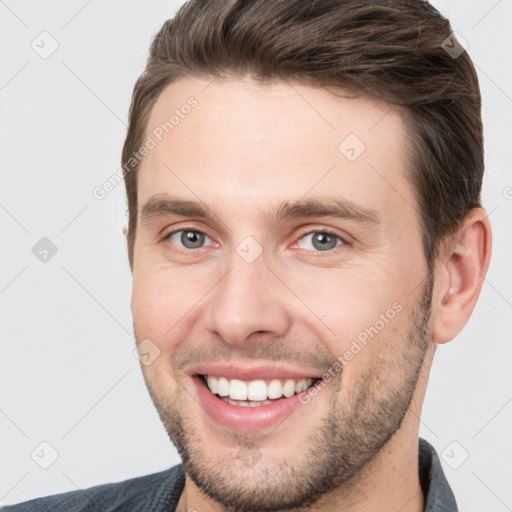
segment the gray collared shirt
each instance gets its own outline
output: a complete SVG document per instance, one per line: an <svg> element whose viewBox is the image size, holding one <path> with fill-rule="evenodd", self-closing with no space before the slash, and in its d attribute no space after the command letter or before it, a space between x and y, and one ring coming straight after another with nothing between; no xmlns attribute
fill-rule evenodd
<svg viewBox="0 0 512 512"><path fill-rule="evenodd" d="M446 478L436 451L428 442L420 438L419 443L419 475L420 481L425 498L425 503L424 512L457 512L458 510L455 498Z"/></svg>
<svg viewBox="0 0 512 512"><path fill-rule="evenodd" d="M0 512L42 512L46 511L59 512L171 512L175 511L185 484L185 476L182 465L180 464L165 471L116 483L105 484L81 490L69 492L32 500L17 505L2 507ZM446 479L436 451L427 441L419 439L419 478L425 498L424 512L457 512L458 510L454 496Z"/></svg>

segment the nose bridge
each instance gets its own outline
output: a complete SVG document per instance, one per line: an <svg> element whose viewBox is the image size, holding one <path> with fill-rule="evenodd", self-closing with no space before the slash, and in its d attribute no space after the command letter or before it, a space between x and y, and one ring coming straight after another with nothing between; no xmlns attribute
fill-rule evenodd
<svg viewBox="0 0 512 512"><path fill-rule="evenodd" d="M283 296L283 291L272 272L267 267L268 261L264 254L258 255L255 259L247 258L243 250L253 250L243 242L233 251L222 277L212 291L206 313L207 328L218 335L227 343L235 345L240 344L245 345L252 334L257 333L261 336L283 336L289 328L289 316Z"/></svg>

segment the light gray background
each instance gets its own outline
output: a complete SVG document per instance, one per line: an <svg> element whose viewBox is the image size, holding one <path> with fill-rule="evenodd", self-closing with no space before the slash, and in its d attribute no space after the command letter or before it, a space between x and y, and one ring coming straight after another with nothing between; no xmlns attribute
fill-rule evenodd
<svg viewBox="0 0 512 512"><path fill-rule="evenodd" d="M134 350L130 306L131 279L122 231L127 219L123 184L99 202L91 193L118 169L132 87L143 68L151 37L182 2L158 1L85 0L40 2L0 1L0 141L1 182L0 193L0 303L2 318L0 365L0 503L5 504L164 470L180 461L149 399ZM482 92L485 129L486 173L483 197L494 231L494 254L482 295L469 324L455 340L437 350L421 422L421 434L443 454L443 465L463 512L501 512L512 509L512 375L511 369L512 287L512 181L510 147L512 140L512 41L511 37L512 1L445 0L433 2L469 44L469 52L478 69ZM57 254L44 264L31 251L40 238L47 237L59 248ZM42 32L47 30L60 46L45 60L31 48L32 41L48 50L51 42ZM52 449L40 444L47 441L59 455L47 470L39 466L52 462Z"/></svg>

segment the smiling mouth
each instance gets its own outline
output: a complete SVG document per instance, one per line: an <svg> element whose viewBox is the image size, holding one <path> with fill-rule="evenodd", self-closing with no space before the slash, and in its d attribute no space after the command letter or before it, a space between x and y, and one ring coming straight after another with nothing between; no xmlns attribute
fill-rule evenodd
<svg viewBox="0 0 512 512"><path fill-rule="evenodd" d="M204 386L214 395L228 404L240 407L256 407L269 405L278 401L286 399L306 391L321 381L321 378L281 379L277 379L244 381L236 379L230 379L221 376L205 375L197 374Z"/></svg>

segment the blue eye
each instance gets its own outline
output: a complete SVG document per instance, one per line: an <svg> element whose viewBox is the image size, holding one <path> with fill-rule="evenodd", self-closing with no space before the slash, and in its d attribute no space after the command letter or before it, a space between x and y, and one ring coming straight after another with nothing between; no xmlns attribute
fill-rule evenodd
<svg viewBox="0 0 512 512"><path fill-rule="evenodd" d="M199 231L191 230L180 230L169 234L166 238L168 238L173 244L186 249L197 249L202 247L206 239L211 240L207 235Z"/></svg>
<svg viewBox="0 0 512 512"><path fill-rule="evenodd" d="M307 240L308 247L300 247L302 248L314 250L319 251L326 251L334 249L336 247L344 244L344 241L337 235L328 231L315 231L306 234L302 236L301 240Z"/></svg>
<svg viewBox="0 0 512 512"><path fill-rule="evenodd" d="M306 233L301 236L298 243L299 248L312 251L327 252L332 250L337 247L346 244L340 236L333 232L326 230L319 230ZM191 252L196 249L200 249L209 245L215 245L214 241L204 233L200 231L191 229L182 229L168 234L165 239L170 241L179 250L187 252Z"/></svg>

